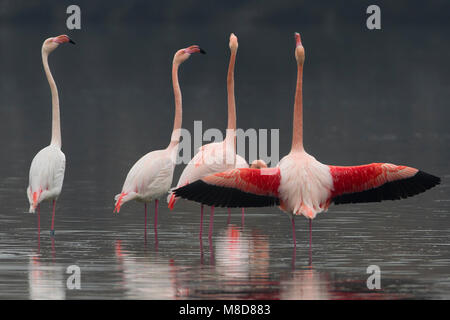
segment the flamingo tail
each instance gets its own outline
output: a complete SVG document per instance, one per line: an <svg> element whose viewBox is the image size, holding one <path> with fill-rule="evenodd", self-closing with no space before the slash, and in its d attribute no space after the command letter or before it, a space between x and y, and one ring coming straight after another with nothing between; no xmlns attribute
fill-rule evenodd
<svg viewBox="0 0 450 320"><path fill-rule="evenodd" d="M43 192L41 191L39 192L32 192L32 201L30 205L29 212L30 213L35 213L35 211L37 207L40 195ZM31 191L30 192L31 194Z"/></svg>
<svg viewBox="0 0 450 320"><path fill-rule="evenodd" d="M168 208L171 210L173 210L175 204L177 200L177 199L174 193L172 193L168 202Z"/></svg>
<svg viewBox="0 0 450 320"><path fill-rule="evenodd" d="M127 202L136 198L137 197L137 193L135 192L122 192L122 193L115 196L116 204L115 202L115 207L113 213L119 213L122 205Z"/></svg>

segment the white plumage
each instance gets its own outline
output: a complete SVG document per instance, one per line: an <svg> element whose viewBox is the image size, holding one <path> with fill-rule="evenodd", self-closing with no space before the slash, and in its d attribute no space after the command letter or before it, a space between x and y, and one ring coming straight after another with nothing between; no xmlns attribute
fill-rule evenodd
<svg viewBox="0 0 450 320"><path fill-rule="evenodd" d="M235 149L230 140L232 139L225 139L224 141L207 144L202 146L192 159L188 163L183 171L175 188L191 183L211 174L228 170L235 167L236 159ZM167 199L167 200L171 209L178 199L171 193Z"/></svg>
<svg viewBox="0 0 450 320"><path fill-rule="evenodd" d="M321 212L327 208L327 201L333 188L333 181L328 166L318 162L315 158L304 151L298 152L294 151L282 158L278 165L280 169L281 178L279 187L280 201L280 207L286 212L296 215L303 215L311 219L315 217L317 213Z"/></svg>
<svg viewBox="0 0 450 320"><path fill-rule="evenodd" d="M49 145L38 152L32 161L29 174L29 185L27 189L27 193L30 205L29 213L34 213L36 208L42 201L49 200L56 200L60 194L62 189L64 177L66 160L63 152L56 145Z"/></svg>
<svg viewBox="0 0 450 320"><path fill-rule="evenodd" d="M123 185L122 192L114 197L119 210L122 204L131 200L135 200L143 202L150 202L157 199L166 194L170 187L172 180L176 157L177 145L176 147L153 151L145 155L136 162L130 170Z"/></svg>

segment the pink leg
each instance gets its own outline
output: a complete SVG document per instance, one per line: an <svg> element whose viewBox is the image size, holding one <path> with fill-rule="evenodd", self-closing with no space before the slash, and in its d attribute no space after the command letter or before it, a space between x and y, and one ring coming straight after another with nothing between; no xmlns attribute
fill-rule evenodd
<svg viewBox="0 0 450 320"><path fill-rule="evenodd" d="M292 231L293 237L294 247L296 247L296 240L295 225L294 216L292 216Z"/></svg>
<svg viewBox="0 0 450 320"><path fill-rule="evenodd" d="M210 265L215 265L214 253L214 249L212 241L212 239L210 236L208 240L210 251Z"/></svg>
<svg viewBox="0 0 450 320"><path fill-rule="evenodd" d="M157 252L158 248L158 242L157 225L158 208L158 204L159 202L156 198L155 203L155 222L154 226L155 244L155 249Z"/></svg>
<svg viewBox="0 0 450 320"><path fill-rule="evenodd" d="M37 216L38 220L38 251L40 251L40 205L38 205L37 208L38 212Z"/></svg>
<svg viewBox="0 0 450 320"><path fill-rule="evenodd" d="M144 238L146 241L147 231L147 203L144 203L144 214L145 212L144 219Z"/></svg>
<svg viewBox="0 0 450 320"><path fill-rule="evenodd" d="M209 229L209 235L208 235L210 239L212 236L213 229L214 213L214 206L211 206L210 220Z"/></svg>
<svg viewBox="0 0 450 320"><path fill-rule="evenodd" d="M309 252L310 262L310 266L312 263L312 219L310 219L309 222L309 230L310 238L309 236L310 244Z"/></svg>
<svg viewBox="0 0 450 320"><path fill-rule="evenodd" d="M159 202L157 198L155 201L155 227L154 225L155 230L157 229L157 225L158 211L158 204Z"/></svg>
<svg viewBox="0 0 450 320"><path fill-rule="evenodd" d="M199 238L203 237L202 236L203 224L203 211L204 207L202 203L201 205L201 210L200 225Z"/></svg>
<svg viewBox="0 0 450 320"><path fill-rule="evenodd" d="M54 233L54 226L55 210L55 206L56 202L57 201L53 200L53 204L52 217L51 230L51 234L53 237Z"/></svg>

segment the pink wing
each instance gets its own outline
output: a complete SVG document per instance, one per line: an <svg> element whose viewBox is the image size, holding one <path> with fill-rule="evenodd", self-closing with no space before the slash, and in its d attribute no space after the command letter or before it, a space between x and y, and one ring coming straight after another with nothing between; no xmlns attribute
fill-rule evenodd
<svg viewBox="0 0 450 320"><path fill-rule="evenodd" d="M223 172L210 175L185 186L175 189L174 192L177 197L180 197L207 205L221 207L261 207L279 205L278 192L281 178L279 167L274 168L262 169L242 168L234 169Z"/></svg>
<svg viewBox="0 0 450 320"><path fill-rule="evenodd" d="M399 166L387 163L375 163L366 165L345 167L333 166L329 166L333 181L333 189L330 200L336 204L370 202L379 202L383 200L395 200L409 197L423 192L435 186L440 183L440 178L431 175L417 169L405 166Z"/></svg>

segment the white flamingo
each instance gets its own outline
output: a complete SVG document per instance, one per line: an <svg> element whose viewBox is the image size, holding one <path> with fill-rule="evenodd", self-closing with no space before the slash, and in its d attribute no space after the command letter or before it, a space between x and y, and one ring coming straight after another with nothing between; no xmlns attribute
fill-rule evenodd
<svg viewBox="0 0 450 320"><path fill-rule="evenodd" d="M54 234L54 229L55 207L56 201L60 194L62 189L65 170L65 155L61 150L62 142L61 137L59 99L57 87L50 70L48 62L48 55L61 44L69 42L75 44L67 35L60 35L60 36L49 38L44 41L41 52L44 70L51 90L52 100L52 135L50 145L40 150L33 159L31 165L29 173L29 185L27 189L27 194L30 205L29 212L33 214L37 208L38 214L38 232L40 232L40 203L47 200L53 202L51 233Z"/></svg>
<svg viewBox="0 0 450 320"><path fill-rule="evenodd" d="M191 183L201 178L210 174L227 170L235 167L236 163L236 139L235 135L236 129L236 111L234 89L234 69L238 44L238 38L233 34L231 34L229 44L231 53L227 77L228 123L225 140L218 142L210 143L202 146L184 169L177 184L177 188L184 185ZM177 199L172 192L168 197L168 206L172 211ZM214 208L212 205L211 210L209 234L210 238L212 234L212 228L214 213ZM201 237L202 233L203 215L203 206L201 206L201 210L200 231L199 236ZM246 163L244 158L240 157L239 162L242 166L242 162Z"/></svg>
<svg viewBox="0 0 450 320"><path fill-rule="evenodd" d="M170 143L166 149L153 151L146 154L137 161L130 170L123 185L121 193L115 196L115 205L114 212L120 212L121 206L125 203L132 200L136 200L144 203L145 215L145 226L147 223L147 203L155 201L155 229L157 225L157 219L158 199L162 196L167 194L171 185L173 176L180 137L180 131L182 123L182 97L178 77L178 67L194 53L205 53L199 46L194 45L187 48L181 49L176 52L174 56L172 68L172 79L175 101L175 115L172 135Z"/></svg>

